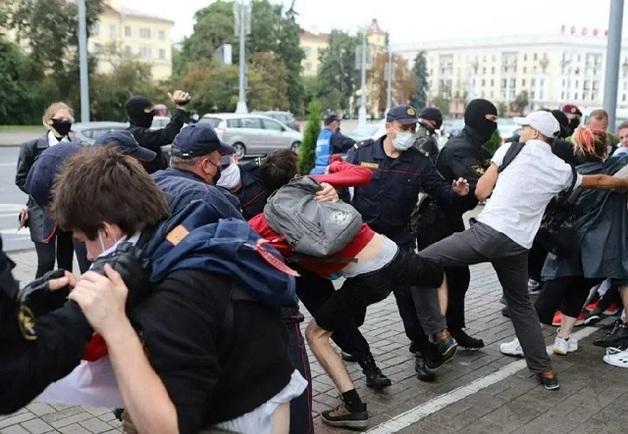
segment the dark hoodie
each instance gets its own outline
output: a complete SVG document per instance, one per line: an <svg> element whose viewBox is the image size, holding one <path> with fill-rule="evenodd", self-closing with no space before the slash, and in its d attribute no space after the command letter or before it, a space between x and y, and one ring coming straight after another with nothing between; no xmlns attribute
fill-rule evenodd
<svg viewBox="0 0 628 434"><path fill-rule="evenodd" d="M129 130L141 146L150 149L158 154L153 161L142 163L148 173L152 173L158 170L164 169L168 166L168 162L162 152L161 147L171 144L185 123L190 123L189 114L185 110L176 109L169 124L162 129L154 130L149 130L154 116L154 112L146 113L144 111L147 107L152 107L151 101L145 97L141 96L134 96L126 102L126 110L130 120L130 125Z"/></svg>

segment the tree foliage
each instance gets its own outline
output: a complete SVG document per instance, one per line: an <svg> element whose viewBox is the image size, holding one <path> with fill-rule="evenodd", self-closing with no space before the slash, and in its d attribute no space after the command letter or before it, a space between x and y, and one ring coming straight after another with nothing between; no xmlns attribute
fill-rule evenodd
<svg viewBox="0 0 628 434"><path fill-rule="evenodd" d="M432 105L438 108L445 116L450 114L450 101L446 98L444 98L440 96L435 96L432 101Z"/></svg>
<svg viewBox="0 0 628 434"><path fill-rule="evenodd" d="M529 104L528 91L524 90L517 95L515 99L511 104L511 110L515 112L521 116L523 116L525 111Z"/></svg>
<svg viewBox="0 0 628 434"><path fill-rule="evenodd" d="M405 104L410 100L415 88L415 79L413 74L408 70L406 61L400 55L392 55L393 73L391 84L392 89L391 102L393 106L399 104ZM369 87L375 88L375 93L369 96L375 99L378 112L383 114L385 112L387 100L387 83L389 59L388 53L380 53L376 57L372 68L368 75Z"/></svg>
<svg viewBox="0 0 628 434"><path fill-rule="evenodd" d="M484 144L482 145L486 150L490 152L491 155L494 155L496 151L502 144L502 139L499 130L495 130L492 135L490 139Z"/></svg>
<svg viewBox="0 0 628 434"><path fill-rule="evenodd" d="M304 134L303 142L299 149L299 153L298 170L301 175L308 175L315 165L315 152L316 144L321 128L320 106L317 100L313 100L308 107L309 115L308 122Z"/></svg>
<svg viewBox="0 0 628 434"><path fill-rule="evenodd" d="M340 109L345 110L349 109L350 100L360 86L359 72L356 68L356 49L359 43L359 37L353 37L344 32L333 30L330 35L328 42L328 47L322 50L319 55L319 75L320 91L319 96L321 101L329 100L328 104L335 101L336 98L328 98L333 94L338 97L339 101L337 106L329 106L325 107L333 110Z"/></svg>
<svg viewBox="0 0 628 434"><path fill-rule="evenodd" d="M415 81L415 88L411 98L410 99L410 105L419 110L427 106L427 100L429 89L429 85L427 68L427 64L425 56L425 52L421 51L417 55L414 60L414 64L412 71Z"/></svg>

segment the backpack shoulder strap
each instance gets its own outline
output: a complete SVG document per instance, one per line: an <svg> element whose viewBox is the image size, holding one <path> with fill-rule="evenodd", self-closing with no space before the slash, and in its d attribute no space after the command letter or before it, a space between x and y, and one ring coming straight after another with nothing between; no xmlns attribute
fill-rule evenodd
<svg viewBox="0 0 628 434"><path fill-rule="evenodd" d="M514 159L521 151L525 144L526 143L514 142L511 143L509 148L506 152L501 165L498 169L498 173L501 173Z"/></svg>

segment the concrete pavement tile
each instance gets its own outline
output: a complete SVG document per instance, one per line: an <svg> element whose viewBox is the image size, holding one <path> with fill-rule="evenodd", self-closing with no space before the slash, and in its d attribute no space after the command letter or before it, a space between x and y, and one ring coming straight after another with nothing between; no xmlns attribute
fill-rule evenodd
<svg viewBox="0 0 628 434"><path fill-rule="evenodd" d="M83 411L80 407L73 407L72 410L76 410L76 413L71 414L59 419L52 421L48 421L53 427L59 430L64 427L73 424L95 417L88 413ZM67 409L63 411L66 412L71 409Z"/></svg>
<svg viewBox="0 0 628 434"><path fill-rule="evenodd" d="M0 434L30 434L30 432L18 424L19 425L15 425L9 426L0 430Z"/></svg>
<svg viewBox="0 0 628 434"><path fill-rule="evenodd" d="M107 431L111 429L111 425L107 423L96 418L92 418L81 422L78 424L92 433L101 433Z"/></svg>
<svg viewBox="0 0 628 434"><path fill-rule="evenodd" d="M21 423L22 422L30 420L36 417L35 415L23 409L18 412L11 415L0 418L0 429Z"/></svg>
<svg viewBox="0 0 628 434"><path fill-rule="evenodd" d="M54 428L39 418L37 418L24 422L20 424L23 428L27 429L29 433L34 434L41 434L49 432L54 430Z"/></svg>
<svg viewBox="0 0 628 434"><path fill-rule="evenodd" d="M53 407L48 404L35 402L30 404L25 408L29 411L37 416L40 416L57 411L54 407Z"/></svg>
<svg viewBox="0 0 628 434"><path fill-rule="evenodd" d="M397 433L402 434L407 434L430 433L437 434L450 432L449 429L443 426L423 420L412 425L397 432Z"/></svg>
<svg viewBox="0 0 628 434"><path fill-rule="evenodd" d="M510 430L515 430L537 418L544 412L538 408L522 405L515 402L510 402L485 415L484 419L503 425L507 425Z"/></svg>

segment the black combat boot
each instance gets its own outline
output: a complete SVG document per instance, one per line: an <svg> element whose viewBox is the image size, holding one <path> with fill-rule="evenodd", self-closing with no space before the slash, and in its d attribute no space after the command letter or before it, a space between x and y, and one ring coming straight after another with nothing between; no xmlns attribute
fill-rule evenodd
<svg viewBox="0 0 628 434"><path fill-rule="evenodd" d="M417 373L417 378L421 381L427 382L431 382L435 380L436 375L434 371L430 369L426 366L426 359L423 353L419 351L415 351L415 369Z"/></svg>
<svg viewBox="0 0 628 434"><path fill-rule="evenodd" d="M448 328L451 335L455 340L459 346L468 349L475 350L484 347L484 343L482 339L474 338L468 335L465 331L460 328Z"/></svg>
<svg viewBox="0 0 628 434"><path fill-rule="evenodd" d="M383 374L381 370L378 368L372 355L370 353L364 357L357 360L358 363L361 367L366 377L366 383L367 387L372 388L377 390L382 389L391 385L391 380Z"/></svg>

